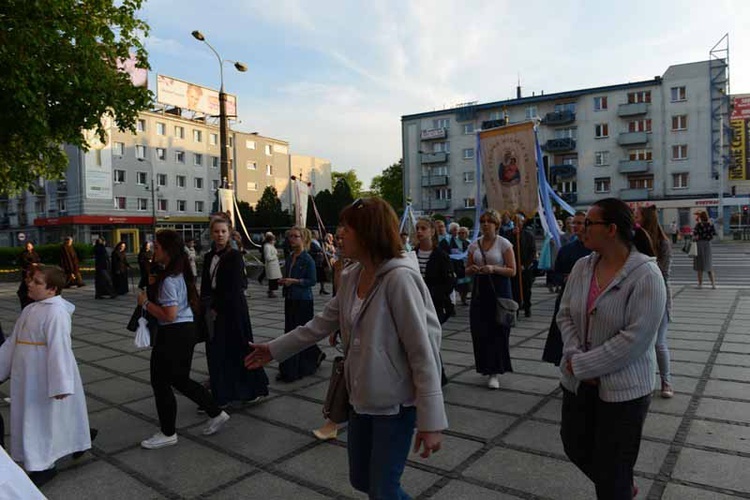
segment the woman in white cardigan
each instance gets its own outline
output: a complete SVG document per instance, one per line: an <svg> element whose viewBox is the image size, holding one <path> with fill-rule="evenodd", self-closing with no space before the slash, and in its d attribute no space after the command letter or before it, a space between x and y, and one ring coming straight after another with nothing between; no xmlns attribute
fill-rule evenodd
<svg viewBox="0 0 750 500"><path fill-rule="evenodd" d="M265 239L262 248L262 252L265 269L265 276L268 281L268 298L275 298L276 296L275 292L278 288L278 281L282 276L277 250L275 246L276 239L273 233L267 232L265 235Z"/></svg>
<svg viewBox="0 0 750 500"><path fill-rule="evenodd" d="M655 379L654 345L666 304L666 290L648 235L642 228L635 226L633 213L625 203L617 199L610 198L596 202L586 214L583 243L594 252L577 262L568 279L557 318L564 345L561 365L563 396L561 435L565 451L570 460L594 482L598 499L624 500L633 498L638 491L632 477L639 450L642 429L650 402Z"/></svg>

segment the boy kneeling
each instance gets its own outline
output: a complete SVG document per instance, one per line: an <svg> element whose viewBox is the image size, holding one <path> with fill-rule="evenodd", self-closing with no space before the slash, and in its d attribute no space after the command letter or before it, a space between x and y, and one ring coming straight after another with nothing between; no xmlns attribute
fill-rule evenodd
<svg viewBox="0 0 750 500"><path fill-rule="evenodd" d="M78 368L71 348L71 316L76 307L61 297L60 293L66 282L66 277L60 268L40 265L28 276L28 296L35 301L24 309L16 323L12 334L0 348L0 381L11 377L11 457L22 464L32 480L39 486L55 476L55 461L67 455L78 454L91 448L91 441L85 396Z"/></svg>

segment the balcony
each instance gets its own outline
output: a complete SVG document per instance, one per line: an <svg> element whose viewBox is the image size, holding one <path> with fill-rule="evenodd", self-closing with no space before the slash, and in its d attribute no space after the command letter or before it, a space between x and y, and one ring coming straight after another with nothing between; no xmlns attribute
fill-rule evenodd
<svg viewBox="0 0 750 500"><path fill-rule="evenodd" d="M487 120L482 122L481 127L482 130L486 130L494 128L501 127L506 125L506 120L504 119L495 119L493 120Z"/></svg>
<svg viewBox="0 0 750 500"><path fill-rule="evenodd" d="M444 186L449 184L449 177L444 175L438 175L434 176L422 176L421 186L423 187Z"/></svg>
<svg viewBox="0 0 750 500"><path fill-rule="evenodd" d="M564 111L559 111L547 113L541 122L545 125L552 126L557 126L566 125L574 122L576 117L575 112L568 110L562 110Z"/></svg>
<svg viewBox="0 0 750 500"><path fill-rule="evenodd" d="M570 204L576 204L578 201L578 196L576 192L573 192L569 193L564 193L560 194L561 198L566 202Z"/></svg>
<svg viewBox="0 0 750 500"><path fill-rule="evenodd" d="M438 128L426 129L421 131L421 140L424 141L439 139L443 139L447 137L448 133L446 128Z"/></svg>
<svg viewBox="0 0 750 500"><path fill-rule="evenodd" d="M620 104L618 107L618 116L623 117L628 117L642 115L646 114L648 111L648 103L631 103L627 104Z"/></svg>
<svg viewBox="0 0 750 500"><path fill-rule="evenodd" d="M624 201L641 201L648 200L649 196L649 189L645 188L641 188L637 189L620 189L620 198Z"/></svg>
<svg viewBox="0 0 750 500"><path fill-rule="evenodd" d="M446 162L448 157L448 153L444 152L439 152L435 153L421 153L421 163L423 164L442 163Z"/></svg>
<svg viewBox="0 0 750 500"><path fill-rule="evenodd" d="M559 138L555 139L551 139L545 142L543 149L548 152L564 152L574 150L576 147L576 140L572 138Z"/></svg>
<svg viewBox="0 0 750 500"><path fill-rule="evenodd" d="M554 179L555 178L566 178L575 177L577 169L574 165L563 164L559 165L554 165L550 167L550 177Z"/></svg>
<svg viewBox="0 0 750 500"><path fill-rule="evenodd" d="M618 172L622 174L649 173L651 166L652 161L640 160L620 160L619 165Z"/></svg>
<svg viewBox="0 0 750 500"><path fill-rule="evenodd" d="M618 138L618 144L622 146L627 146L647 144L648 142L648 132L627 132L625 133L621 133Z"/></svg>
<svg viewBox="0 0 750 500"><path fill-rule="evenodd" d="M60 194L67 194L68 190L67 183L67 181L57 181L57 193Z"/></svg>
<svg viewBox="0 0 750 500"><path fill-rule="evenodd" d="M450 208L450 204L451 200L437 199L427 200L423 200L422 207L423 210L446 210Z"/></svg>

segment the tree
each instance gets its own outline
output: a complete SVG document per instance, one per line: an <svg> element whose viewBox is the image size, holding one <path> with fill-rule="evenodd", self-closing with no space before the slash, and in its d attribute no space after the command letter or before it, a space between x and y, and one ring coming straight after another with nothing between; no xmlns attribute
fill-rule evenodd
<svg viewBox="0 0 750 500"><path fill-rule="evenodd" d="M267 186L264 190L261 197L255 207L256 222L256 226L266 228L286 227L290 225L290 217L288 211L282 210L282 205L275 187L271 186Z"/></svg>
<svg viewBox="0 0 750 500"><path fill-rule="evenodd" d="M138 113L148 108L152 100L152 94L147 88L133 86L128 74L118 69L118 64L129 59L131 51L135 55L138 68L149 68L141 37L147 36L149 28L145 22L135 17L144 0L104 0L93 2L62 0L5 0L0 5L0 147L0 191L13 192L27 188L37 178L61 178L68 165L68 159L62 148L63 143L89 150L89 146L81 131L96 130L99 141L106 142L106 132L102 122L104 115L115 121L120 129L134 131Z"/></svg>
<svg viewBox="0 0 750 500"><path fill-rule="evenodd" d="M333 205L335 208L337 214L345 207L351 204L354 200L354 196L348 182L342 178L334 186L332 195L333 199Z"/></svg>
<svg viewBox="0 0 750 500"><path fill-rule="evenodd" d="M403 208L403 159L400 160L384 170L381 175L375 176L371 183L371 189L373 193L390 203L395 211L400 212Z"/></svg>
<svg viewBox="0 0 750 500"><path fill-rule="evenodd" d="M331 172L332 179L332 183L335 193L335 187L342 179L345 180L348 185L351 195L355 198L360 198L363 184L358 178L355 170L351 169L345 172Z"/></svg>

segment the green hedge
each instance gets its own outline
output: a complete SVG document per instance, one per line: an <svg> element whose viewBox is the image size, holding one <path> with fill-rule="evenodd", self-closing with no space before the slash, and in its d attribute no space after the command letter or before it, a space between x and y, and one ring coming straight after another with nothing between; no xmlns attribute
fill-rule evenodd
<svg viewBox="0 0 750 500"><path fill-rule="evenodd" d="M47 264L60 265L61 245L59 244L35 245L35 250L39 255L43 263ZM0 247L0 266L5 267L13 267L17 266L19 256L24 251L24 247ZM78 255L80 262L89 259L93 256L93 245L80 243L74 243L73 245Z"/></svg>

